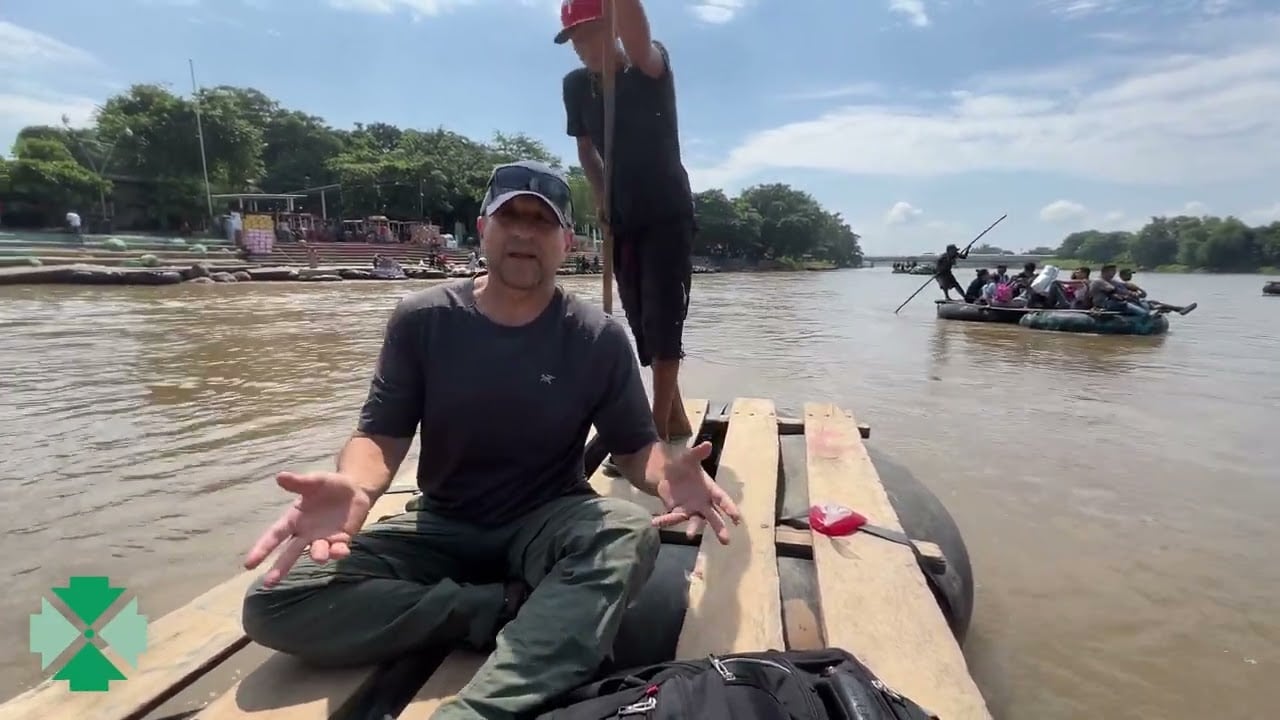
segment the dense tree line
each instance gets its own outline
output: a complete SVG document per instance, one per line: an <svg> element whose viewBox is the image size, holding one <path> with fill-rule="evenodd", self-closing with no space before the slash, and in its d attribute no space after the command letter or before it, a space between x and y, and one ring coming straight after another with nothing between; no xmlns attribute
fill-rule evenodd
<svg viewBox="0 0 1280 720"><path fill-rule="evenodd" d="M1280 267L1280 221L1262 226L1251 227L1237 218L1176 216L1172 217L1155 217L1137 232L1118 231L1106 232L1091 230L1073 233L1065 238L1055 254L1061 258L1071 258L1097 262L1127 263L1146 269L1174 266L1222 272L1248 272L1267 267Z"/></svg>
<svg viewBox="0 0 1280 720"><path fill-rule="evenodd" d="M563 162L538 141L522 134L497 134L485 143L442 128L418 130L378 123L337 130L318 117L286 108L255 89L220 86L199 92L199 129L195 101L155 85L137 85L107 100L90 128L35 126L20 131L9 159L0 158L0 195L7 223L58 224L68 208L75 208L90 221L127 195L133 198L139 229L174 229L186 221L198 228L207 217L199 133L202 128L212 193L289 193L322 186L339 186L325 193L328 216L358 217L381 213L395 219L426 219L451 229L456 221L471 229L488 174L496 163L531 157L564 169ZM858 265L862 258L857 236L839 215L828 212L807 193L779 184L752 187L733 199L716 189L698 194L699 254L753 260L814 258L843 266ZM576 201L576 221L583 232L594 224L594 199L580 167L567 168ZM314 195L303 203L306 210L319 215L319 199Z"/></svg>

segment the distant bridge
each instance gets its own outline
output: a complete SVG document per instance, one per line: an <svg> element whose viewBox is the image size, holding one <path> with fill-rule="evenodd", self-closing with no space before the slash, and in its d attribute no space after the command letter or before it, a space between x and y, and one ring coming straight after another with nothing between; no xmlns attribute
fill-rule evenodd
<svg viewBox="0 0 1280 720"><path fill-rule="evenodd" d="M1012 254L1008 255L992 254L971 254L968 258L957 262L957 267L993 267L999 264L1007 265L1010 269L1019 268L1027 262L1035 262L1039 265L1045 260L1055 256L1047 255ZM879 266L890 266L896 262L907 262L914 260L919 264L927 265L935 263L937 259L937 254L925 255L864 256L864 262L872 262Z"/></svg>

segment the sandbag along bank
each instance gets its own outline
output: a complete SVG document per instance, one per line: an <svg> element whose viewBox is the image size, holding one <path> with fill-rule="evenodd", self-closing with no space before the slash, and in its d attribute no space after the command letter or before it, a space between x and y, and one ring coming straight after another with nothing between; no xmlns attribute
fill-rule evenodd
<svg viewBox="0 0 1280 720"><path fill-rule="evenodd" d="M347 267L297 268L289 267L264 267L253 265L213 265L197 263L186 267L114 267L86 264L67 265L47 267L22 267L0 268L0 285L35 284L122 285L167 285L183 283L205 284L218 283L295 281L308 282L326 282L356 280L388 280L377 276L367 269ZM444 279L449 276L443 271L409 266L403 269L408 279Z"/></svg>

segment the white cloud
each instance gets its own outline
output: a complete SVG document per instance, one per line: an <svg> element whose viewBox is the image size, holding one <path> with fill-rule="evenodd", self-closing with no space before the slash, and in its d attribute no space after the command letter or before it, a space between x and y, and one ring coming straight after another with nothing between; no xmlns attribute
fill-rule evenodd
<svg viewBox="0 0 1280 720"><path fill-rule="evenodd" d="M1076 19L1099 15L1130 15L1151 13L1155 12L1164 14L1187 13L1197 13L1209 16L1221 15L1239 4L1238 0L1123 0L1041 0L1039 5L1046 8L1052 14L1069 19Z"/></svg>
<svg viewBox="0 0 1280 720"><path fill-rule="evenodd" d="M913 206L909 203L905 201L898 201L887 211L884 217L884 225L902 225L910 223L922 215L923 211Z"/></svg>
<svg viewBox="0 0 1280 720"><path fill-rule="evenodd" d="M29 125L59 125L64 114L68 116L73 125L87 125L95 111L95 101L90 98L47 91L43 76L48 73L80 72L101 67L99 61L89 53L45 34L4 21L0 21L0 154L8 155L12 140L21 129Z"/></svg>
<svg viewBox="0 0 1280 720"><path fill-rule="evenodd" d="M1127 229L1135 229L1143 224L1143 221L1130 218L1125 212L1117 210L1107 212L1102 218L1099 229L1104 230Z"/></svg>
<svg viewBox="0 0 1280 720"><path fill-rule="evenodd" d="M1133 7L1139 3L1123 0L1044 0L1040 4L1045 7L1053 14L1070 18L1075 18L1098 14L1110 13Z"/></svg>
<svg viewBox="0 0 1280 720"><path fill-rule="evenodd" d="M889 8L891 12L903 15L913 26L920 27L927 27L930 23L930 19L927 13L924 0L889 0Z"/></svg>
<svg viewBox="0 0 1280 720"><path fill-rule="evenodd" d="M402 9L408 10L415 18L425 16L435 16L458 7L474 4L475 0L328 0L328 4L335 9L383 14L390 14Z"/></svg>
<svg viewBox="0 0 1280 720"><path fill-rule="evenodd" d="M1039 211L1039 216L1042 221L1052 223L1062 223L1083 218L1087 212L1085 206L1069 200L1061 199L1048 204Z"/></svg>
<svg viewBox="0 0 1280 720"><path fill-rule="evenodd" d="M96 65L97 61L92 55L83 50L58 40L50 36L0 19L0 72L19 72L33 67L52 66Z"/></svg>
<svg viewBox="0 0 1280 720"><path fill-rule="evenodd" d="M1253 210L1245 213L1242 219L1251 224L1256 225L1271 224L1269 223L1280 221L1280 201L1269 207Z"/></svg>
<svg viewBox="0 0 1280 720"><path fill-rule="evenodd" d="M697 18L703 22L713 24L723 24L732 20L745 6L745 0L704 0L689 7L689 11Z"/></svg>
<svg viewBox="0 0 1280 720"><path fill-rule="evenodd" d="M1273 42L1280 30L1280 17L1254 17L1240 23L1234 40L1221 43L1216 51L1190 51L1161 56L1134 56L1106 62L1087 60L1072 65L1034 70L1028 75L976 79L968 85L982 89L957 88L939 103L854 103L815 118L761 131L749 136L718 165L694 171L699 186L728 187L749 176L781 168L906 177L938 177L978 171L1057 173L1093 181L1178 186L1269 178L1280 172L1280 44Z"/></svg>
<svg viewBox="0 0 1280 720"><path fill-rule="evenodd" d="M829 88L786 93L779 96L780 99L791 100L832 100L853 97L860 97L875 96L883 94L884 90L879 84L871 82L856 82Z"/></svg>
<svg viewBox="0 0 1280 720"><path fill-rule="evenodd" d="M1186 203L1180 208L1164 213L1168 217L1183 215L1194 217L1204 216L1209 214L1209 207L1203 202L1193 200Z"/></svg>

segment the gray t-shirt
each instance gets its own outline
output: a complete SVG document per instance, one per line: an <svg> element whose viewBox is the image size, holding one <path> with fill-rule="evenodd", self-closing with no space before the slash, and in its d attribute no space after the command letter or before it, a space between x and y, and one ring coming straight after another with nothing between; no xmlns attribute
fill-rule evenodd
<svg viewBox="0 0 1280 720"><path fill-rule="evenodd" d="M1113 285L1105 279L1099 278L1093 278L1089 283L1088 290L1093 308L1101 309L1106 307L1115 289Z"/></svg>
<svg viewBox="0 0 1280 720"><path fill-rule="evenodd" d="M593 493L583 473L583 446L592 424L610 453L630 454L658 440L636 357L622 325L559 287L550 305L536 320L522 327L506 327L489 320L475 306L473 279L433 287L404 297L390 317L376 370L358 425L360 432L404 438L421 428L421 455L417 477L428 511L485 526L502 525L557 497Z"/></svg>

